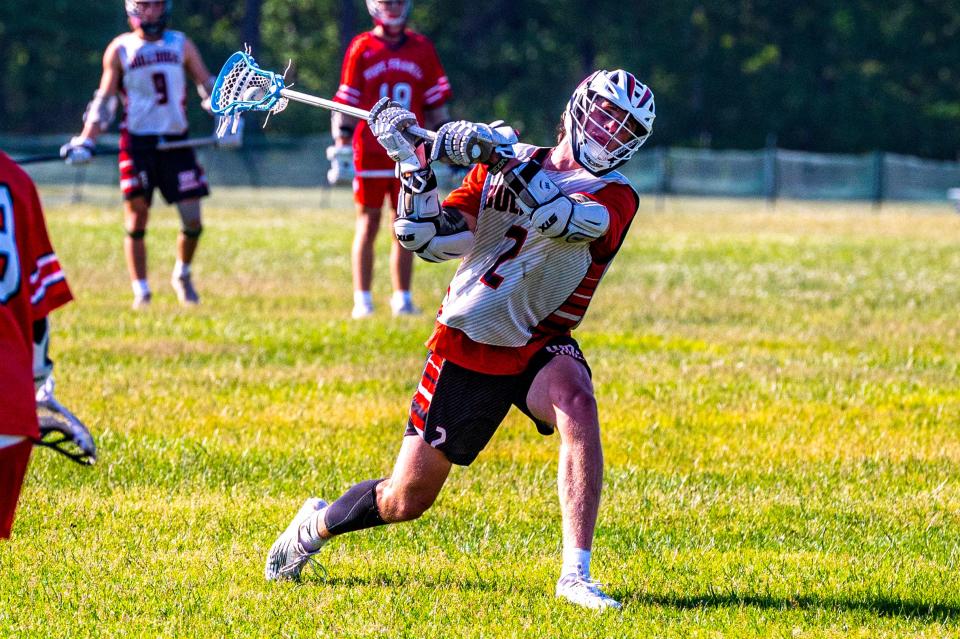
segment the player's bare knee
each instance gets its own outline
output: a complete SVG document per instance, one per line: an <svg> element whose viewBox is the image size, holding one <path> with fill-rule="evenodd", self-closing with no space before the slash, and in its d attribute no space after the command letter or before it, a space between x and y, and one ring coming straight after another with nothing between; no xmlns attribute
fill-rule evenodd
<svg viewBox="0 0 960 639"><path fill-rule="evenodd" d="M554 403L559 412L573 417L575 421L582 423L596 421L595 417L597 413L597 402L591 389L583 386L578 385L564 388L554 394Z"/></svg>

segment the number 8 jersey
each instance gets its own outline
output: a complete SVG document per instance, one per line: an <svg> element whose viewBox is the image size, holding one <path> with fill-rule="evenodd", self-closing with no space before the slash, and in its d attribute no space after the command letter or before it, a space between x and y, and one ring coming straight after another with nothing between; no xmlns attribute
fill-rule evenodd
<svg viewBox="0 0 960 639"><path fill-rule="evenodd" d="M33 373L33 323L72 299L72 295L48 237L36 188L25 172L0 151L0 435L26 436L35 437L39 435L34 398Z"/></svg>
<svg viewBox="0 0 960 639"><path fill-rule="evenodd" d="M132 32L118 36L116 43L122 71L122 92L125 113L123 126L130 133L136 135L177 135L186 133L188 125L185 108L186 96L186 80L184 62L185 35L178 31L166 30L158 41L145 41Z"/></svg>

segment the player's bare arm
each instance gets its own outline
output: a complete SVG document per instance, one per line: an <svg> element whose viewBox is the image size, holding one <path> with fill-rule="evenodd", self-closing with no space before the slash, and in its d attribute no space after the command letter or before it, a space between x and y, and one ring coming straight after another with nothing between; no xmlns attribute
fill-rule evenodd
<svg viewBox="0 0 960 639"><path fill-rule="evenodd" d="M205 110L210 111L210 100L215 80L206 66L198 49L191 39L186 38L184 45L184 66L189 76L195 84Z"/></svg>
<svg viewBox="0 0 960 639"><path fill-rule="evenodd" d="M122 72L117 38L106 47L103 58L103 71L99 85L92 99L88 104L83 116L83 127L80 134L61 147L60 154L68 164L82 164L90 161L98 137L109 128L116 115L118 104L118 94Z"/></svg>

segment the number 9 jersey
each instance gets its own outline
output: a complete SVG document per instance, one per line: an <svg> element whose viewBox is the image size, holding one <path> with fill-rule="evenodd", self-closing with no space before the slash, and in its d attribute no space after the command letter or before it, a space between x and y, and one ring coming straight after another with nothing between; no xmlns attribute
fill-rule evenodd
<svg viewBox="0 0 960 639"><path fill-rule="evenodd" d="M186 38L182 32L166 30L158 41L145 41L133 32L118 36L116 43L122 71L122 92L125 113L123 127L132 135L177 135L186 133L188 125L185 108L186 98L186 78L184 64L184 49Z"/></svg>
<svg viewBox="0 0 960 639"><path fill-rule="evenodd" d="M389 97L413 112L420 123L424 123L424 112L441 106L452 97L451 88L433 45L427 37L406 29L402 40L396 44L388 43L371 32L361 33L351 41L344 59L341 76L341 83L333 101L368 110L382 97ZM365 121L360 121L353 138L356 171L393 169L394 165L371 132Z"/></svg>

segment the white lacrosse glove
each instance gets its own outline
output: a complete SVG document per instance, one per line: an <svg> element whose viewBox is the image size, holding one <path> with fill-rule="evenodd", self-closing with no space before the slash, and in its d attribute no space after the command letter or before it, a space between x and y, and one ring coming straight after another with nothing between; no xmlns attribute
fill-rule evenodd
<svg viewBox="0 0 960 639"><path fill-rule="evenodd" d="M89 163L93 156L95 148L95 142L86 137L76 136L60 148L60 157L63 158L68 165L79 165Z"/></svg>
<svg viewBox="0 0 960 639"><path fill-rule="evenodd" d="M52 375L48 375L42 383L36 388L35 399L38 402L48 401L54 398L55 382Z"/></svg>
<svg viewBox="0 0 960 639"><path fill-rule="evenodd" d="M430 158L431 162L439 161L456 166L469 166L474 163L488 164L494 152L502 158L514 156L512 145L519 141L514 129L499 119L491 124L483 124L464 121L455 121L444 124L437 132L437 137L433 144Z"/></svg>
<svg viewBox="0 0 960 639"><path fill-rule="evenodd" d="M332 145L327 147L326 152L326 157L330 163L330 167L327 173L327 181L331 186L344 183L349 183L355 176L354 170L353 151L351 146L345 145Z"/></svg>
<svg viewBox="0 0 960 639"><path fill-rule="evenodd" d="M417 138L404 132L410 127L418 124L415 115L396 102L384 97L379 100L370 111L368 122L372 132L392 160L398 163L401 174L419 170L427 165L423 146Z"/></svg>
<svg viewBox="0 0 960 639"><path fill-rule="evenodd" d="M244 122L238 113L236 116L216 116L215 123L215 134L217 138L217 146L221 148L232 149L240 148L243 143L243 136Z"/></svg>

